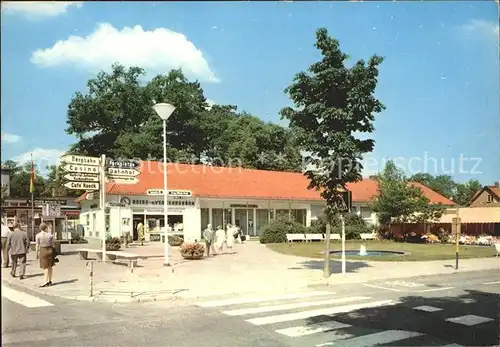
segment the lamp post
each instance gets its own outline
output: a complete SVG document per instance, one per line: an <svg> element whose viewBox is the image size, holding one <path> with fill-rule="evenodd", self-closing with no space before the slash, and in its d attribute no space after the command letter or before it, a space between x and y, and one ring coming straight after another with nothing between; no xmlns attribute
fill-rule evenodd
<svg viewBox="0 0 500 347"><path fill-rule="evenodd" d="M175 108L173 105L166 103L159 103L152 106L154 110L163 121L163 142L164 164L164 170L163 174L164 178L164 187L163 191L164 199L164 225L165 231L164 254L164 266L170 266L169 257L168 230L168 201L167 178L167 155L166 150L167 146L166 139L166 122L173 112L174 112Z"/></svg>

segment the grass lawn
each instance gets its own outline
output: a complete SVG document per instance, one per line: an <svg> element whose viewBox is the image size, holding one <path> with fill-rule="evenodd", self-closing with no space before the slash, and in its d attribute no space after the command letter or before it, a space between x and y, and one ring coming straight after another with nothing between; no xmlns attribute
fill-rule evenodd
<svg viewBox="0 0 500 347"><path fill-rule="evenodd" d="M359 250L361 244L365 245L367 250L388 250L409 252L405 255L360 256L346 256L347 260L393 261L415 261L444 260L455 259L455 245L445 244L426 244L404 243L388 241L366 241L354 240L352 241L346 241L346 250ZM325 246L325 242L311 242L309 243L296 243L290 244L286 243L276 244L269 244L266 246L277 252L290 255L300 256L314 258L323 258L323 253ZM468 246L460 245L459 252L460 259L473 258L492 257L496 255L495 247L491 246ZM331 251L341 251L341 243L337 241L331 243ZM332 259L340 258L340 255L331 254Z"/></svg>

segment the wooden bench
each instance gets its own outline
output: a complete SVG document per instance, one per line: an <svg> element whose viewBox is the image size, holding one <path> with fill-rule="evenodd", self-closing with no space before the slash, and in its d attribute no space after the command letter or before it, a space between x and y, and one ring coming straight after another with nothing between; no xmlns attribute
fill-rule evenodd
<svg viewBox="0 0 500 347"><path fill-rule="evenodd" d="M96 259L98 260L102 260L102 250L98 249L81 248L83 249L79 249L75 250L78 252L79 259L83 260L87 260L88 258L88 253L95 253L96 255Z"/></svg>
<svg viewBox="0 0 500 347"><path fill-rule="evenodd" d="M324 239L323 234L305 234L305 237L306 241L312 242L313 241L323 241Z"/></svg>
<svg viewBox="0 0 500 347"><path fill-rule="evenodd" d="M360 236L362 240L372 240L376 239L376 236L372 233L361 233Z"/></svg>
<svg viewBox="0 0 500 347"><path fill-rule="evenodd" d="M286 234L287 240L289 242L299 241L301 242L306 241L306 236L303 234Z"/></svg>
<svg viewBox="0 0 500 347"><path fill-rule="evenodd" d="M106 251L106 259L114 262L117 259L125 259L128 263L128 267L131 272L133 272L134 268L138 265L137 264L139 257L139 255L132 253L120 251Z"/></svg>
<svg viewBox="0 0 500 347"><path fill-rule="evenodd" d="M341 235L339 234L331 234L331 240L341 240Z"/></svg>

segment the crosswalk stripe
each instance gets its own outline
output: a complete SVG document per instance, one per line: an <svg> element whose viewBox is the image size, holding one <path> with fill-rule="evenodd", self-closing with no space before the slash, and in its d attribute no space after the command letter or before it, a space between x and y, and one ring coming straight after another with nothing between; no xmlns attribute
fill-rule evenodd
<svg viewBox="0 0 500 347"><path fill-rule="evenodd" d="M468 326L472 326L480 324L487 322L494 321L492 320L494 319L485 317L473 315L466 315L462 316L451 318L446 319L446 321L450 322L464 325Z"/></svg>
<svg viewBox="0 0 500 347"><path fill-rule="evenodd" d="M286 304L267 306L256 307L223 311L221 313L232 316L236 316L252 314L261 313L284 310L288 310L306 307L336 304L358 301L367 300L371 298L369 297L357 296L359 297L350 297L308 302L299 302Z"/></svg>
<svg viewBox="0 0 500 347"><path fill-rule="evenodd" d="M323 315L330 315L334 314L350 312L356 310L367 308L371 308L383 306L388 306L395 305L401 302L398 301L387 300L382 300L366 303L349 305L333 307L321 309L304 311L293 313L278 315L255 318L246 320L248 322L255 325L263 325L277 323L302 319Z"/></svg>
<svg viewBox="0 0 500 347"><path fill-rule="evenodd" d="M326 291L311 291L307 292L302 292L291 294L274 295L254 297L245 297L229 299L213 301L198 303L197 306L202 307L218 307L236 305L240 304L255 303L270 301L297 299L312 297L331 295L335 294L334 292Z"/></svg>
<svg viewBox="0 0 500 347"><path fill-rule="evenodd" d="M303 326L299 326L276 330L277 333L291 337L297 337L309 335L339 329L351 327L351 325L338 322L334 321L325 322L308 325Z"/></svg>
<svg viewBox="0 0 500 347"><path fill-rule="evenodd" d="M53 306L53 304L39 298L20 291L15 290L3 285L2 290L1 296L11 301L22 305L26 307L32 308L41 307Z"/></svg>
<svg viewBox="0 0 500 347"><path fill-rule="evenodd" d="M408 331L396 330L386 330L386 331L370 334L352 338L346 339L339 341L332 342L316 345L316 347L323 346L329 346L333 345L338 346L373 346L377 345L390 343L406 339L423 335L422 333Z"/></svg>

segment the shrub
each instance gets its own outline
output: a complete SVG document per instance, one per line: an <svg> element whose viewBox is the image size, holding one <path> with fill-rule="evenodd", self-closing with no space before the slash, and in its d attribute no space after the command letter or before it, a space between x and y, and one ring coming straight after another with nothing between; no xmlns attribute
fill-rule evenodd
<svg viewBox="0 0 500 347"><path fill-rule="evenodd" d="M450 238L450 234L447 232L442 228L441 228L435 233L437 237L441 243L448 243Z"/></svg>
<svg viewBox="0 0 500 347"><path fill-rule="evenodd" d="M308 228L307 233L316 234L322 234L326 233L326 223L322 220L318 219L316 220L312 220L311 223L310 227Z"/></svg>
<svg viewBox="0 0 500 347"><path fill-rule="evenodd" d="M183 244L184 240L183 236L177 235L173 235L168 237L168 242L170 246L179 246Z"/></svg>
<svg viewBox="0 0 500 347"><path fill-rule="evenodd" d="M205 246L199 243L183 243L180 248L180 251L181 255L185 258L202 258L205 252Z"/></svg>
<svg viewBox="0 0 500 347"><path fill-rule="evenodd" d="M288 217L280 216L275 220L266 226L264 230L260 236L260 243L266 244L271 243L283 243L287 241L286 237L286 233L303 234L307 233L308 229L303 225L299 223L292 220L288 220Z"/></svg>
<svg viewBox="0 0 500 347"><path fill-rule="evenodd" d="M74 244L84 244L89 242L81 236L79 233L72 232L71 235L71 243Z"/></svg>
<svg viewBox="0 0 500 347"><path fill-rule="evenodd" d="M357 240L361 238L360 234L365 233L371 233L372 231L367 226L361 225L347 225L346 223L345 230L346 240ZM341 227L339 226L334 228L333 227L332 233L342 234L341 233Z"/></svg>
<svg viewBox="0 0 500 347"><path fill-rule="evenodd" d="M121 242L120 238L116 237L110 238L112 237L110 237L106 239L106 250L109 251L116 251L120 249L121 247Z"/></svg>

